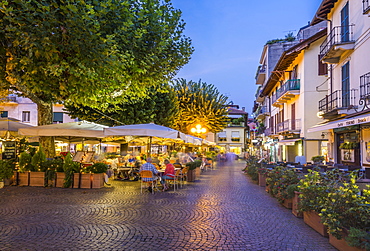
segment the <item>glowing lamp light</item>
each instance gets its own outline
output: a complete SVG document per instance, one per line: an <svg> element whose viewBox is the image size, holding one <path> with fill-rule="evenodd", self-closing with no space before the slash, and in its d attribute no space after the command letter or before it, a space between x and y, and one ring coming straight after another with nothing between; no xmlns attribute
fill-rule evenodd
<svg viewBox="0 0 370 251"><path fill-rule="evenodd" d="M198 134L202 134L206 133L207 129L203 127L199 124L198 124L194 127L196 128L191 128L191 132L194 133Z"/></svg>

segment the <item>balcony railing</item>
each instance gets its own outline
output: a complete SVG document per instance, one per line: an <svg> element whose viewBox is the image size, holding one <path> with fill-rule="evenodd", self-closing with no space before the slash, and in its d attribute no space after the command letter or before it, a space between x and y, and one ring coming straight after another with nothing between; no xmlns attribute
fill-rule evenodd
<svg viewBox="0 0 370 251"><path fill-rule="evenodd" d="M301 119L289 119L277 124L277 132L282 133L280 132L293 131L297 131L301 130Z"/></svg>
<svg viewBox="0 0 370 251"><path fill-rule="evenodd" d="M353 33L353 26L355 25L349 25L347 26L340 26L334 27L328 35L325 41L321 44L320 49L320 59L323 60L328 56L332 59L337 58L347 49L345 48L341 48L341 50L335 50L335 53L331 53L334 55L326 55L333 50L333 46L338 45L348 44L354 42ZM330 61L330 60L326 62L332 63L331 62L335 63L335 61ZM353 47L349 47L348 49L352 48Z"/></svg>
<svg viewBox="0 0 370 251"><path fill-rule="evenodd" d="M368 14L370 11L369 0L363 0L363 14Z"/></svg>
<svg viewBox="0 0 370 251"><path fill-rule="evenodd" d="M258 68L256 78L256 84L258 85L262 85L264 83L266 74L266 65L260 65Z"/></svg>
<svg viewBox="0 0 370 251"><path fill-rule="evenodd" d="M8 96L0 99L0 103L7 103L11 102L16 103L17 101L17 97L15 96Z"/></svg>
<svg viewBox="0 0 370 251"><path fill-rule="evenodd" d="M360 76L360 99L365 99L369 97L370 95L370 72L364 75Z"/></svg>
<svg viewBox="0 0 370 251"><path fill-rule="evenodd" d="M356 89L352 89L347 91L338 90L332 93L321 100L319 102L319 112L322 112L323 114L339 109L343 109L345 108L356 107L357 103L357 99L356 94L358 90Z"/></svg>
<svg viewBox="0 0 370 251"><path fill-rule="evenodd" d="M274 135L276 134L276 130L275 132L274 128L268 127L270 128L266 128L264 132L265 136L269 136Z"/></svg>
<svg viewBox="0 0 370 251"><path fill-rule="evenodd" d="M285 94L291 94L291 91L299 91L300 89L300 79L289 79L291 80L287 80L276 92L272 97L272 103L274 103L280 99L281 98L285 96ZM285 102L283 101L282 101L280 102Z"/></svg>

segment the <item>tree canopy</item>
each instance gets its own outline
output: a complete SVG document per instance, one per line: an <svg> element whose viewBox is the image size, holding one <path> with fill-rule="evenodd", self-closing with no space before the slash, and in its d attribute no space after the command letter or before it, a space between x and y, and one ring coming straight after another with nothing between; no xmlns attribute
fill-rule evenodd
<svg viewBox="0 0 370 251"><path fill-rule="evenodd" d="M64 0L33 0L25 1L0 1L0 57L1 61L0 72L4 87L11 87L37 103L37 99L44 102L71 100L75 102L97 106L100 102L109 103L146 96L145 87L171 79L182 66L188 62L193 51L190 39L182 35L185 23L181 19L181 11L174 9L169 0L162 1L158 0Z"/></svg>
<svg viewBox="0 0 370 251"><path fill-rule="evenodd" d="M94 122L110 126L114 126L122 124L134 124L149 123L153 122L157 124L173 128L179 118L179 103L175 92L170 86L163 84L159 87L150 87L148 91L149 95L146 97L129 102L124 102L120 104L111 104L106 108L97 108L97 109L73 103L65 103L65 107L71 117Z"/></svg>
<svg viewBox="0 0 370 251"><path fill-rule="evenodd" d="M176 79L173 84L179 100L181 118L178 122L177 129L185 133L191 134L189 129L199 123L209 131L214 132L218 132L225 128L228 120L227 100L228 98L224 95L220 93L214 85L199 81L199 82L187 81L184 79Z"/></svg>

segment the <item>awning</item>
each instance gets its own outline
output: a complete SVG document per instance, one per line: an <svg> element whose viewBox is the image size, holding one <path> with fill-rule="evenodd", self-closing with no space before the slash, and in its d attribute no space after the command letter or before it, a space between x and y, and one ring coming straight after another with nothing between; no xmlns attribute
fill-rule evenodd
<svg viewBox="0 0 370 251"><path fill-rule="evenodd" d="M344 127L349 126L357 125L359 124L370 123L370 115L368 114L363 114L365 115L361 115L350 118L342 119L325 123L324 124L316 125L312 127L307 130L308 133L313 132L322 131L331 129Z"/></svg>
<svg viewBox="0 0 370 251"><path fill-rule="evenodd" d="M219 132L218 135L219 138L226 138L226 133L224 130L223 132Z"/></svg>
<svg viewBox="0 0 370 251"><path fill-rule="evenodd" d="M280 145L295 145L295 142L303 139L299 138L297 138L295 139L279 140L278 143Z"/></svg>
<svg viewBox="0 0 370 251"><path fill-rule="evenodd" d="M240 136L239 131L232 131L231 133L231 137L234 138L240 138Z"/></svg>

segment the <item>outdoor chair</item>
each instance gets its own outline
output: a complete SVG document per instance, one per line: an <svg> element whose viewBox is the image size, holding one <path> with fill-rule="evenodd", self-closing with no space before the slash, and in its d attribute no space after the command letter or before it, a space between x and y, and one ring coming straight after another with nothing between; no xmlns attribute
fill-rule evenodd
<svg viewBox="0 0 370 251"><path fill-rule="evenodd" d="M181 171L181 178L184 185L184 181L187 180L187 175L189 168L187 165L186 167L184 167Z"/></svg>
<svg viewBox="0 0 370 251"><path fill-rule="evenodd" d="M157 181L156 177L153 177L153 173L149 170L143 170L140 172L141 180L141 194L144 186L144 190L145 189L150 186L152 191L152 193L154 193L154 189L158 188L157 187Z"/></svg>
<svg viewBox="0 0 370 251"><path fill-rule="evenodd" d="M179 169L175 171L175 175L173 179L167 179L165 180L170 182L168 183L172 182L173 183L174 191L176 190L176 185L178 189L179 185L179 181L181 181L181 169ZM182 183L181 186L182 188Z"/></svg>

